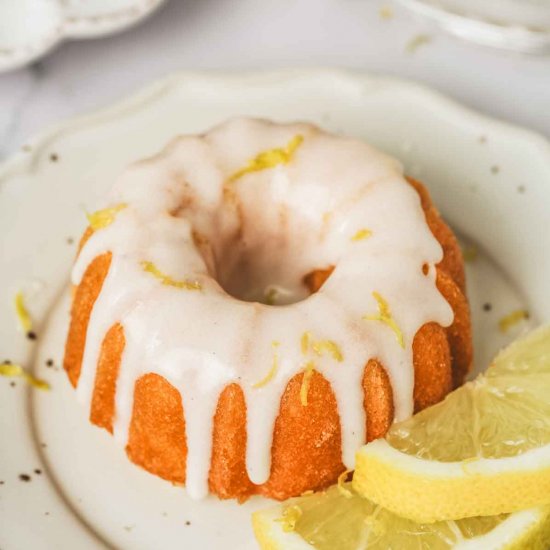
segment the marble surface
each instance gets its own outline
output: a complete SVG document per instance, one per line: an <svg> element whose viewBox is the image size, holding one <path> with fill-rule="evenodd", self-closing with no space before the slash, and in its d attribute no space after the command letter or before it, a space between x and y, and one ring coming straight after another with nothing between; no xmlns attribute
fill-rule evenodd
<svg viewBox="0 0 550 550"><path fill-rule="evenodd" d="M290 67L332 66L366 70L413 79L429 85L467 105L493 116L529 127L550 137L550 57L529 57L486 49L447 36L388 1L376 0L172 0L147 21L125 33L95 41L66 43L43 60L27 68L0 76L0 160L17 150L32 136L62 119L106 105L171 72L190 69L257 70ZM411 43L423 43L411 49ZM428 40L417 40L420 35Z"/></svg>

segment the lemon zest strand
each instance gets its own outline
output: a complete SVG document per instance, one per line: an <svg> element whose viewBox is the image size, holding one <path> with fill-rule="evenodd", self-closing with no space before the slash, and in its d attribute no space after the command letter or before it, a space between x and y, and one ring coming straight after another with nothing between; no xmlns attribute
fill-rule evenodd
<svg viewBox="0 0 550 550"><path fill-rule="evenodd" d="M382 322L392 329L396 336L398 342L401 347L405 348L403 333L392 315L387 301L377 292L373 290L372 294L378 304L379 313L374 315L367 315L363 316L363 320L377 321Z"/></svg>
<svg viewBox="0 0 550 550"><path fill-rule="evenodd" d="M427 34L418 34L411 39L406 45L406 52L411 54L415 52L419 47L429 44L432 40L431 36Z"/></svg>
<svg viewBox="0 0 550 550"><path fill-rule="evenodd" d="M300 389L300 399L302 406L308 406L308 395L310 383L311 378L315 370L315 364L311 361L306 364Z"/></svg>
<svg viewBox="0 0 550 550"><path fill-rule="evenodd" d="M515 325L523 320L529 319L530 315L528 311L521 309L513 311L507 315L502 317L499 321L499 328L501 332L505 333L511 328Z"/></svg>
<svg viewBox="0 0 550 550"><path fill-rule="evenodd" d="M277 372L279 367L278 360L278 355L275 349L281 344L274 340L272 343L272 347L274 351L272 365L269 371L264 378L252 385L253 389L257 389L265 386L273 379Z"/></svg>
<svg viewBox="0 0 550 550"><path fill-rule="evenodd" d="M23 293L20 290L15 296L14 302L16 312L20 325L26 334L32 331L32 320L30 315L25 305Z"/></svg>
<svg viewBox="0 0 550 550"><path fill-rule="evenodd" d="M382 6L379 10L379 15L381 19L388 20L393 18L394 16L393 10L388 6Z"/></svg>
<svg viewBox="0 0 550 550"><path fill-rule="evenodd" d="M468 263L472 263L476 261L478 256L478 249L474 246L475 245L465 246L462 252L464 261Z"/></svg>
<svg viewBox="0 0 550 550"><path fill-rule="evenodd" d="M304 356L311 350L318 356L322 356L326 352L330 354L335 361L342 362L343 360L343 355L339 346L332 340L314 340L311 332L308 331L303 333L300 343L301 347L301 351Z"/></svg>
<svg viewBox="0 0 550 550"><path fill-rule="evenodd" d="M303 355L306 355L309 349L311 341L311 333L309 332L304 332L301 338L301 351Z"/></svg>
<svg viewBox="0 0 550 550"><path fill-rule="evenodd" d="M297 505L293 505L285 508L283 511L282 517L274 520L282 524L282 528L284 532L291 532L295 531L296 525L303 513L301 508Z"/></svg>
<svg viewBox="0 0 550 550"><path fill-rule="evenodd" d="M264 151L260 153L255 157L243 168L234 173L228 180L232 182L249 173L266 170L282 164L288 164L292 159L294 154L305 138L301 135L295 135L284 148L276 148Z"/></svg>
<svg viewBox="0 0 550 550"><path fill-rule="evenodd" d="M372 231L366 228L362 228L357 231L351 238L351 240L355 242L359 241L364 240L372 236Z"/></svg>
<svg viewBox="0 0 550 550"><path fill-rule="evenodd" d="M17 377L22 378L28 383L32 386L38 389L46 391L50 389L50 385L46 382L33 376L33 375L29 373L21 366L16 364L8 363L0 363L0 376L11 377Z"/></svg>
<svg viewBox="0 0 550 550"><path fill-rule="evenodd" d="M334 341L330 340L322 340L313 342L312 347L313 351L319 356L323 356L324 352L328 352L332 357L335 361L342 362L343 360L343 355L338 345Z"/></svg>
<svg viewBox="0 0 550 550"><path fill-rule="evenodd" d="M169 286L181 289L190 290L201 290L202 288L201 284L196 281L176 281L171 277L165 274L157 268L153 262L147 261L142 261L141 265L145 272L152 274L156 278L160 280L162 284Z"/></svg>
<svg viewBox="0 0 550 550"><path fill-rule="evenodd" d="M265 303L268 305L275 305L275 302L277 297L279 293L276 288L269 288L265 294Z"/></svg>
<svg viewBox="0 0 550 550"><path fill-rule="evenodd" d="M339 493L346 498L352 498L353 495L351 491L344 486L344 484L348 476L352 471L353 470L345 470L345 471L341 473L338 477L337 482L337 488Z"/></svg>
<svg viewBox="0 0 550 550"><path fill-rule="evenodd" d="M91 213L86 213L87 218L90 226L93 230L97 230L102 229L107 227L113 223L118 213L127 207L127 204L122 203L115 206L107 208Z"/></svg>

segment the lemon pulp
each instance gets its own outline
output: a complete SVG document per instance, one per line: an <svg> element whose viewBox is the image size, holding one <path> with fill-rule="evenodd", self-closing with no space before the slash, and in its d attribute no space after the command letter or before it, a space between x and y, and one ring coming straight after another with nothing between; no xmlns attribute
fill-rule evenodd
<svg viewBox="0 0 550 550"><path fill-rule="evenodd" d="M386 438L391 446L405 453L422 458L447 462L475 458L504 458L518 455L530 450L550 444L550 327L544 327L519 340L500 353L485 373L448 396L443 402L428 409L403 422L396 424L390 429Z"/></svg>
<svg viewBox="0 0 550 550"><path fill-rule="evenodd" d="M325 492L289 500L276 509L254 514L253 520L256 536L264 550L302 549L313 548L317 550L399 550L411 548L428 548L432 550L442 550L466 548L500 549L543 548L550 541L548 530L548 510L536 509L509 515L463 519L456 521L445 521L429 524L421 524L402 518L359 496L348 482L345 486L352 496L343 495L336 485ZM287 525L287 510L291 512L292 522Z"/></svg>

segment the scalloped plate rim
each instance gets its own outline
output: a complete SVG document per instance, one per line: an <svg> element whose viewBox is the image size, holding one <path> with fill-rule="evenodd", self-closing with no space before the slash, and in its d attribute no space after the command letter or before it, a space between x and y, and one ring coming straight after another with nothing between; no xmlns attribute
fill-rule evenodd
<svg viewBox="0 0 550 550"><path fill-rule="evenodd" d="M293 80L297 77L306 78L323 76L331 79L335 77L350 84L362 79L370 85L406 88L411 92L429 96L439 107L456 115L456 121L463 125L481 121L496 126L520 139L527 140L545 153L550 167L550 139L531 129L487 115L468 107L438 91L415 81L403 78L373 74L365 71L327 68L313 69L296 68L271 71L176 71L108 105L81 115L71 117L59 123L51 125L37 134L34 138L29 139L23 147L28 146L33 150L31 155L23 150L16 151L7 159L0 163L0 187L6 172L19 162L32 162L32 158L38 154L41 147L60 133L96 119L108 116L116 117L117 113L139 104L175 86L180 86L199 81L217 83L221 82L241 85L245 79L257 85L266 83L270 80Z"/></svg>

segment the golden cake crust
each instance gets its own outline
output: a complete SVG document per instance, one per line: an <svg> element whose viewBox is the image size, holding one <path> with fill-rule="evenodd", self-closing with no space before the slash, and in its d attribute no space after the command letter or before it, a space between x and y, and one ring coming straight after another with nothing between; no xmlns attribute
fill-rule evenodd
<svg viewBox="0 0 550 550"><path fill-rule="evenodd" d="M310 379L307 408L302 405L300 395L303 373L298 374L289 381L282 397L273 435L271 475L266 483L255 486L249 479L245 463L246 441L246 406L242 389L236 384L228 385L220 394L214 418L212 459L209 476L209 490L221 498L245 499L256 493L278 499L285 499L311 489L320 489L332 484L345 469L341 456L341 428L336 401L329 382L315 371ZM440 217L423 185L409 178L410 183L419 194L428 225L444 250L444 258L437 267L437 286L454 311L454 323L446 329L432 322L425 325L416 333L413 344L414 380L414 410L420 410L439 401L455 386L461 384L471 365L472 351L469 307L464 292L465 283L462 256L455 236ZM158 374L142 375L135 384L133 410L126 451L131 460L148 471L175 483L185 483L187 448L185 433L185 413L179 392ZM90 264L74 294L69 333L65 353L64 366L74 387L78 384L90 314L109 270L112 256L108 253L98 257ZM101 349L90 410L90 421L112 432L118 371L125 344L124 328L116 323L106 334ZM369 440L383 436L392 422L394 413L392 387L384 366L374 358L365 365L363 377L364 407L367 413L366 430ZM313 293L319 289L333 270L329 265L304 276L304 281ZM93 232L88 228L81 242L81 248Z"/></svg>

